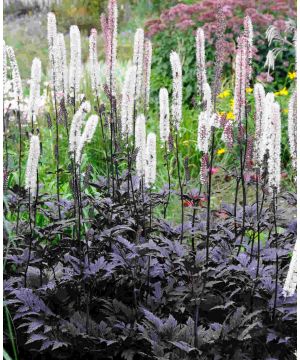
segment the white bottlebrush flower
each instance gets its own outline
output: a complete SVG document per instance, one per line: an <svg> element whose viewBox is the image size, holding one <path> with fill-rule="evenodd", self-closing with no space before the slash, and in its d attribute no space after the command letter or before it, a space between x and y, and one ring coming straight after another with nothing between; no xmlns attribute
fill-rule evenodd
<svg viewBox="0 0 300 360"><path fill-rule="evenodd" d="M169 138L170 128L170 120L169 101L168 90L165 88L161 88L159 93L160 109L160 138L162 142L167 142Z"/></svg>
<svg viewBox="0 0 300 360"><path fill-rule="evenodd" d="M32 135L30 141L30 145L29 152L26 169L25 180L25 189L29 190L30 192L30 196L35 199L37 192L37 179L38 165L40 154L40 145L39 136L37 135Z"/></svg>
<svg viewBox="0 0 300 360"><path fill-rule="evenodd" d="M114 95L116 85L115 82L116 61L117 53L117 25L118 15L117 0L109 0L108 5L108 15L102 14L101 17L101 23L102 29L104 36L105 46L106 68L106 82L110 93Z"/></svg>
<svg viewBox="0 0 300 360"><path fill-rule="evenodd" d="M41 67L41 63L40 59L36 58L34 58L32 63L31 72L30 91L28 107L28 121L35 120L36 115L38 111L40 96L40 92L41 72L42 74Z"/></svg>
<svg viewBox="0 0 300 360"><path fill-rule="evenodd" d="M286 279L283 288L283 295L286 297L293 296L296 290L297 284L297 251L296 246L297 248L297 242L293 251L292 258L289 267Z"/></svg>
<svg viewBox="0 0 300 360"><path fill-rule="evenodd" d="M139 177L143 177L145 173L145 166L146 158L145 154L146 148L146 135L145 116L143 115L139 115L136 120L135 133L135 145L138 150L137 152L136 159L136 168L137 174Z"/></svg>
<svg viewBox="0 0 300 360"><path fill-rule="evenodd" d="M263 162L264 157L267 151L270 147L271 136L271 132L272 110L272 106L274 102L274 94L272 93L267 93L265 97L264 105L261 124L262 124L261 133L258 144L257 145L257 152L259 155L259 163L262 164Z"/></svg>
<svg viewBox="0 0 300 360"><path fill-rule="evenodd" d="M50 12L47 16L47 21L48 19L47 26L48 48L49 57L51 72L51 81L54 93L54 96L57 96L57 93L61 91L60 70L60 63L58 55L57 31L57 27L55 14Z"/></svg>
<svg viewBox="0 0 300 360"><path fill-rule="evenodd" d="M56 36L57 36L57 31L56 18L54 13L51 12L47 14L47 35L48 39L49 53L51 53L52 48L54 44Z"/></svg>
<svg viewBox="0 0 300 360"><path fill-rule="evenodd" d="M211 88L209 84L208 83L204 83L203 86L203 101L205 106L205 110L206 110L208 114L211 114L212 110L212 99Z"/></svg>
<svg viewBox="0 0 300 360"><path fill-rule="evenodd" d="M70 28L70 52L71 56L70 60L69 77L69 89L71 97L75 97L75 100L77 100L80 89L80 84L82 72L81 55L81 41L79 27L73 24Z"/></svg>
<svg viewBox="0 0 300 360"><path fill-rule="evenodd" d="M263 85L257 82L254 86L255 111L255 147L254 151L255 161L258 162L260 156L259 152L261 147L260 145L262 136L263 122L262 124L265 102L265 91Z"/></svg>
<svg viewBox="0 0 300 360"><path fill-rule="evenodd" d="M144 33L143 29L140 28L136 30L134 41L133 63L133 64L136 68L136 99L140 98L142 89L143 66L144 46Z"/></svg>
<svg viewBox="0 0 300 360"><path fill-rule="evenodd" d="M236 55L235 70L235 80L234 103L234 111L235 119L239 125L245 117L246 111L246 90L248 82L249 76L248 48L248 40L244 35L238 39L238 47Z"/></svg>
<svg viewBox="0 0 300 360"><path fill-rule="evenodd" d="M97 51L97 31L96 29L92 29L90 34L89 41L89 66L91 81L92 90L93 90L96 96L98 96L98 94L100 86L100 80L99 67Z"/></svg>
<svg viewBox="0 0 300 360"><path fill-rule="evenodd" d="M206 111L204 111L199 114L198 123L198 129L197 146L199 151L203 151L204 153L208 153L210 134L211 136L211 120L210 122L211 117L209 113Z"/></svg>
<svg viewBox="0 0 300 360"><path fill-rule="evenodd" d="M135 86L136 72L136 66L132 66L127 69L124 84L123 83L122 95L121 118L121 130L123 136L128 135L133 135L133 123L134 101Z"/></svg>
<svg viewBox="0 0 300 360"><path fill-rule="evenodd" d="M13 83L14 97L17 102L21 101L23 98L22 84L19 69L13 48L9 46L6 46L6 49L7 53L10 63L12 71L12 79Z"/></svg>
<svg viewBox="0 0 300 360"><path fill-rule="evenodd" d="M280 107L278 103L274 102L271 107L271 119L270 126L268 130L269 134L267 142L267 149L269 153L268 166L268 184L270 188L275 189L278 193L280 190L281 168L281 126Z"/></svg>
<svg viewBox="0 0 300 360"><path fill-rule="evenodd" d="M202 28L198 28L196 34L196 54L197 74L198 90L200 95L202 96L204 90L203 88L205 83L206 85L207 81L206 70L205 57L205 37L204 32Z"/></svg>
<svg viewBox="0 0 300 360"><path fill-rule="evenodd" d="M176 52L172 51L170 55L170 59L172 71L173 81L172 105L171 109L172 115L172 119L174 126L177 132L179 130L181 119L182 121L182 69L181 62L179 56Z"/></svg>
<svg viewBox="0 0 300 360"><path fill-rule="evenodd" d="M90 102L86 101L87 102L82 103L74 115L71 125L70 129L69 138L69 152L73 154L76 153L77 149L79 145L81 134L81 130L84 118L85 118L86 114L90 112L91 111L91 107Z"/></svg>
<svg viewBox="0 0 300 360"><path fill-rule="evenodd" d="M62 33L58 33L57 36L57 41L56 46L57 44L57 49L59 68L59 80L60 84L59 87L62 92L64 97L66 98L67 97L68 89L68 69L66 51L64 36Z"/></svg>
<svg viewBox="0 0 300 360"><path fill-rule="evenodd" d="M152 55L152 44L150 40L146 39L144 44L144 48L143 75L143 94L144 110L148 110L149 106L150 94L150 81L151 75Z"/></svg>
<svg viewBox="0 0 300 360"><path fill-rule="evenodd" d="M247 41L247 52L248 64L248 68L247 73L248 81L250 81L252 76L252 69L253 49L253 27L251 18L248 16L247 15L244 19L244 36L246 37Z"/></svg>
<svg viewBox="0 0 300 360"><path fill-rule="evenodd" d="M154 184L156 179L156 135L153 133L149 133L147 137L146 156L145 178L145 185L147 188Z"/></svg>
<svg viewBox="0 0 300 360"><path fill-rule="evenodd" d="M85 144L90 142L92 139L96 130L98 122L98 116L96 115L91 115L87 121L83 132L80 138L77 149L76 150L75 160L77 164L81 163L82 152Z"/></svg>
<svg viewBox="0 0 300 360"><path fill-rule="evenodd" d="M5 86L7 79L7 58L6 45L4 39L3 42L3 86L5 90Z"/></svg>
<svg viewBox="0 0 300 360"><path fill-rule="evenodd" d="M288 135L290 147L290 152L292 161L292 165L296 170L297 162L297 89L295 89L291 97L289 102L288 115Z"/></svg>

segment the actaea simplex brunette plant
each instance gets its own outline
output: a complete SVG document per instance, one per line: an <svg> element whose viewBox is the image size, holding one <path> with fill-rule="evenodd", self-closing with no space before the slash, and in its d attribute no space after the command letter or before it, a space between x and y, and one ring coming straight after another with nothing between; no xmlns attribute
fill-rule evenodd
<svg viewBox="0 0 300 360"><path fill-rule="evenodd" d="M81 60L80 31L74 24L70 29L71 49L70 69L66 69L66 61L61 39L56 32L56 22L54 14L48 14L48 32L52 88L51 98L55 114L56 193L58 214L58 226L64 226L65 213L61 208L61 194L60 161L64 155L59 150L60 134L58 108L61 98L70 100L69 104L74 112L71 124L67 130L72 173L72 187L74 198L74 212L71 219L73 226L75 218L76 236L65 235L75 243L67 249L80 259L79 272L82 276L90 265L91 247L89 237L94 230L88 226L94 220L84 218L84 206L94 197L83 192L82 173L85 145L93 139L100 118L100 123L108 173L105 186L96 185L103 191L100 197L107 197L109 201L108 211L113 215L113 207L124 201L129 203L134 225L128 232L135 232L133 237L141 248L149 246L156 251L155 243L161 224L155 219L154 206L159 202L155 193L156 169L156 133L147 133L147 114L149 102L149 83L151 67L151 45L140 28L135 35L134 63L129 68L123 85L120 104L117 103L116 69L117 29L117 0L110 0L107 15L101 18L105 41L107 77L103 88L108 100L108 106L99 104L99 80L97 70L96 32L92 31L90 41L91 86L97 102L97 115L92 114L91 103L80 96ZM205 230L201 235L205 249L204 257L206 269L214 261L212 248L213 234L212 210L213 184L212 172L215 152L215 132L223 131L222 139L230 149L236 150L239 169L236 179L237 188L233 213L235 237L231 252L238 259L247 252L246 231L247 202L245 172L252 150L248 128L246 88L250 85L252 52L252 27L250 17L245 17L244 30L239 39L236 58L235 103L235 123L225 119L217 113L217 96L220 91L223 57L222 43L225 29L221 8L218 14L218 36L214 83L211 88L208 82L205 69L205 32L199 28L196 35L198 89L200 97L197 147L203 157L199 166L199 197L203 186L207 188L207 207L205 215ZM255 170L257 251L252 244L250 261L256 257L255 277L259 279L262 262L260 250L262 232L268 231L271 244L276 250L275 287L273 301L273 316L275 320L278 297L280 264L277 252L280 242L277 219L277 198L280 191L280 153L281 131L280 108L272 93L265 94L263 86L254 84L256 130L254 136L254 157ZM169 109L168 91L163 87L159 93L160 138L164 147L168 176L167 200L163 202L163 211L166 218L171 192L171 178L167 145L175 136L176 168L180 193L181 216L180 229L175 236L183 243L188 238L184 218L184 195L180 148L180 128L182 124L182 79L184 65L175 51L170 54L172 74L171 113ZM38 164L40 156L39 134L32 121L31 126L30 145L26 171L25 187L28 196L29 232L28 255L24 273L24 285L28 288L28 271L35 242L36 211L38 199ZM289 108L289 137L294 167L296 155L296 96L292 95ZM202 290L195 290L191 279L192 291L195 302L194 321L194 346L198 347L197 328L200 318ZM195 229L200 222L194 211L192 221L192 251L195 262L199 261L201 244L195 243ZM91 297L89 285L84 284L84 298L87 334L90 328L90 305ZM264 202L270 199L272 207L271 227L266 226L261 220ZM151 298L151 264L152 254L147 253L146 305ZM295 260L293 255L285 288L286 293L294 291ZM19 77L14 69L15 58L11 54L12 72L18 103L22 95ZM17 117L20 133L19 187L21 187L21 155L22 146L20 110ZM242 187L242 213L237 205L240 183ZM136 309L139 301L138 290L133 289ZM135 275L140 268L136 259L132 271ZM119 170L127 166L126 182ZM109 251L114 251L115 247L108 235ZM127 186L127 198L122 198L124 182ZM40 68L36 61L37 73L33 78L39 80ZM117 240L131 247L127 239L121 237ZM36 82L32 92L40 92ZM32 106L32 119L38 116ZM101 122L106 119L108 128ZM266 168L263 175L259 168ZM108 142L110 149L106 148ZM123 256L121 251L118 256Z"/></svg>

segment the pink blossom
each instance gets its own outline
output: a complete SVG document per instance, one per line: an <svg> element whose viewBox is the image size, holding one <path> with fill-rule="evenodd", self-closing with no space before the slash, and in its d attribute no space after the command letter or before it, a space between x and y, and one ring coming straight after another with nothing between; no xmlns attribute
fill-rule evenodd
<svg viewBox="0 0 300 360"><path fill-rule="evenodd" d="M261 73L255 78L259 81L263 83L271 83L274 79L271 75L266 72L262 72L264 73Z"/></svg>

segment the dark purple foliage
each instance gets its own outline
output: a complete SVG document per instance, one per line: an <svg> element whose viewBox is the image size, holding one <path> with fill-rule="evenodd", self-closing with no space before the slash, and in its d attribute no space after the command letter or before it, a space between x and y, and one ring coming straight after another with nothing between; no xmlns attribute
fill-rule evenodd
<svg viewBox="0 0 300 360"><path fill-rule="evenodd" d="M70 235L74 220L66 207L62 221L55 220L56 207L45 203L51 222L43 228L36 227L27 279L27 288L24 287L24 272L28 257L28 229L23 228L17 248L10 249L4 276L4 289L5 301L12 315L16 329L19 349L24 358L37 359L174 359L205 359L209 360L226 359L295 359L296 339L296 295L285 299L282 295L282 289L296 236L296 222L280 226L284 229L277 236L278 248L277 252L273 231L261 244L260 268L256 279L257 259L257 245L252 243L251 234L256 231L256 206L246 206L244 248L237 256L236 247L240 240L235 238L233 208L224 204L222 210L227 217L212 217L208 268L205 257L205 209L199 208L194 227L196 251L191 250L190 241L193 230L188 219L185 225L186 243L180 244L180 229L161 219L152 218L152 228L142 233L139 224L143 221L149 225L149 198L144 202L137 186L135 192L138 215L133 212L132 197L128 197L126 185L128 180L123 179L119 196L113 199L109 194L104 180L90 184L95 189L95 197L82 194L83 200L94 213L89 220L89 229L78 244ZM261 232L268 233L272 225L272 212L266 208L261 214ZM276 318L272 318L275 288L276 254L279 259L279 282L277 290ZM152 207L162 204L162 195L152 193ZM238 207L236 217L239 232L242 222L242 209Z"/></svg>

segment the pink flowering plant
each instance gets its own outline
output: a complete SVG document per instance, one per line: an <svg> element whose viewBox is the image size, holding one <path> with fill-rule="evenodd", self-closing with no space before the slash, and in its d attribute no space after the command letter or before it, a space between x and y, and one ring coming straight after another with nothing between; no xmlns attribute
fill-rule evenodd
<svg viewBox="0 0 300 360"><path fill-rule="evenodd" d="M150 20L146 23L146 34L156 43L153 60L154 68L160 75L161 81L164 82L169 70L165 63L170 51L175 48L179 49L186 65L185 79L186 83L184 99L187 104L196 94L196 88L192 85L195 74L193 70L189 65L195 61L195 47L194 38L197 27L202 27L206 38L206 55L208 75L211 79L214 59L217 24L217 8L220 1L214 0L203 0L190 5L180 3L162 12L159 18ZM283 85L282 79L286 78L288 72L294 70L294 55L293 47L289 47L280 56L275 72L269 72L264 66L268 50L265 34L270 24L275 27L291 41L294 34L287 34L288 20L296 18L296 10L294 2L286 0L277 1L269 0L252 1L236 0L223 0L222 5L226 26L223 45L225 67L224 72L228 77L231 73L236 51L236 40L243 22L243 16L248 15L252 19L254 35L253 58L253 69L255 74L262 82L269 83L275 75L277 86ZM160 87L161 83L157 82L154 86L153 90Z"/></svg>

